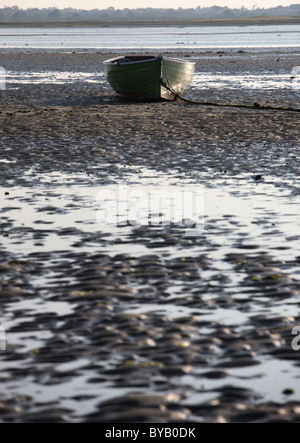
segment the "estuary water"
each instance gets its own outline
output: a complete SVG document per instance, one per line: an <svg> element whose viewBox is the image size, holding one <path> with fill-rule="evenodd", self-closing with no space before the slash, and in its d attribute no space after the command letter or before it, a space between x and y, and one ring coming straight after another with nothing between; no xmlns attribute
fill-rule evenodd
<svg viewBox="0 0 300 443"><path fill-rule="evenodd" d="M0 28L0 50L16 50L20 49L49 51L54 50L68 51L73 50L96 50L100 52L107 52L111 50L126 50L137 51L141 49L178 51L187 50L202 51L202 50L223 48L227 49L246 48L260 49L265 48L295 48L300 47L300 25L278 25L274 26L258 26L190 27L181 26L161 27L110 27L88 28Z"/></svg>

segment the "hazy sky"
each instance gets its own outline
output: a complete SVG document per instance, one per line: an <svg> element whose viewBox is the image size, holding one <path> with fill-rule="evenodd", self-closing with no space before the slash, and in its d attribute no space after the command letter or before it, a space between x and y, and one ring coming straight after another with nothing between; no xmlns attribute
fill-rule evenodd
<svg viewBox="0 0 300 443"><path fill-rule="evenodd" d="M60 8L71 7L81 9L104 9L110 6L112 6L117 9L146 7L163 7L167 8L169 7L177 9L179 7L185 8L192 7L203 6L203 7L216 5L220 6L239 7L243 6L251 8L255 5L266 8L280 5L287 6L298 2L294 0L295 1L287 0L213 0L136 0L64 0L2 0L1 5L12 6L16 5L21 8L36 7L41 8L54 6Z"/></svg>

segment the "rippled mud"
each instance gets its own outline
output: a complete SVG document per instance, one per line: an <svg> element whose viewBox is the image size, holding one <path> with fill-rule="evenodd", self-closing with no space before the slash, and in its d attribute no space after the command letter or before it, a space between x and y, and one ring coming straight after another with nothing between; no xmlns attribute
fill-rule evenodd
<svg viewBox="0 0 300 443"><path fill-rule="evenodd" d="M0 93L5 104L0 113L1 172L0 177L1 220L0 231L0 320L6 331L7 350L0 352L1 378L0 419L5 422L300 422L299 351L295 350L297 336L292 333L299 326L300 264L299 206L300 186L299 179L298 114L286 112L216 109L171 103L127 103L116 98L106 85L90 83L84 87L79 82L71 86L67 84L27 85ZM200 226L187 225L181 220L161 225L149 222L117 224L104 217L102 195L117 192L120 182L147 195L152 189L201 190L205 194ZM229 97L229 92L218 90L223 101Z"/></svg>

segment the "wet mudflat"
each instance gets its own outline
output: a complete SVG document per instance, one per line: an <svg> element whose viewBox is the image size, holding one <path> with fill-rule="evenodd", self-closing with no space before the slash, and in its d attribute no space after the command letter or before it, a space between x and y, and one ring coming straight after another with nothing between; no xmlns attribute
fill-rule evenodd
<svg viewBox="0 0 300 443"><path fill-rule="evenodd" d="M299 263L299 113L197 107L174 103L127 103L115 97L105 82L95 83L78 81L71 84L15 84L1 93L0 128L1 157L0 161L1 235L0 281L1 321L7 332L7 351L0 351L1 378L0 419L4 422L295 422L300 422L300 353L292 348L293 329L299 325ZM153 188L204 190L204 228L195 229L182 223L163 225L144 223L117 225L105 218L100 194L116 191L121 182L147 192ZM268 101L295 105L296 99L281 90L268 91ZM236 91L231 88L215 92L222 101L232 99ZM257 100L258 91L239 91L239 100Z"/></svg>

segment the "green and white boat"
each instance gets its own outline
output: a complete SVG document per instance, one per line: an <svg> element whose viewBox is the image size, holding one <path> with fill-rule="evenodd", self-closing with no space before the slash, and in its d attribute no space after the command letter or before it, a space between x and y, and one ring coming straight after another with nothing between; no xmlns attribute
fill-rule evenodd
<svg viewBox="0 0 300 443"><path fill-rule="evenodd" d="M122 56L105 61L104 64L108 81L116 93L127 99L134 100L174 100L177 94L181 94L188 88L192 81L195 70L195 63L193 62L169 57L157 56Z"/></svg>

